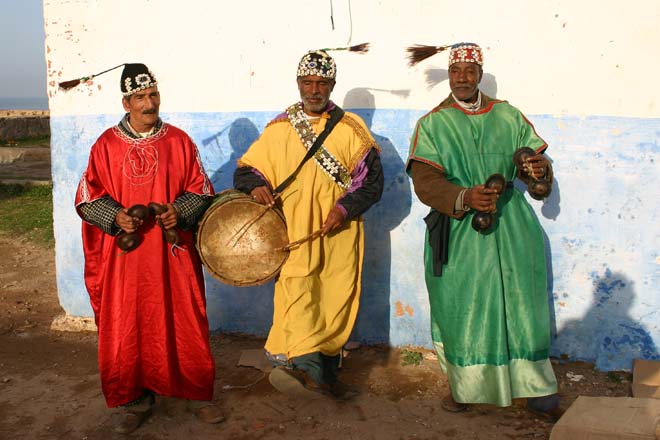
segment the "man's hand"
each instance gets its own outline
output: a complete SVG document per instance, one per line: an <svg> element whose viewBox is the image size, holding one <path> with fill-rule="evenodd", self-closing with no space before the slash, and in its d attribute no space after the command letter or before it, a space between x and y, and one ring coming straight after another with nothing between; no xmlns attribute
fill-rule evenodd
<svg viewBox="0 0 660 440"><path fill-rule="evenodd" d="M167 211L161 214L156 216L156 220L161 222L164 228L164 229L168 230L173 228L177 225L178 219L177 212L172 204L169 203L165 205L167 207Z"/></svg>
<svg viewBox="0 0 660 440"><path fill-rule="evenodd" d="M254 200L262 204L267 205L271 207L274 206L275 202L273 195L267 186L260 186L253 189L250 194Z"/></svg>
<svg viewBox="0 0 660 440"><path fill-rule="evenodd" d="M539 154L528 158L527 162L529 165L528 169L528 173L535 179L540 179L546 176L549 165L549 160L543 154Z"/></svg>
<svg viewBox="0 0 660 440"><path fill-rule="evenodd" d="M335 206L330 212L327 217L322 227L321 232L321 236L324 236L330 232L341 227L344 222L344 214L340 209Z"/></svg>
<svg viewBox="0 0 660 440"><path fill-rule="evenodd" d="M115 222L121 229L127 233L131 233L136 232L138 228L142 225L143 221L136 217L132 217L127 214L128 209L121 209L117 214L115 218Z"/></svg>
<svg viewBox="0 0 660 440"><path fill-rule="evenodd" d="M487 188L482 184L469 188L464 195L463 202L469 207L478 211L492 213L496 212L496 203L499 196L496 190Z"/></svg>

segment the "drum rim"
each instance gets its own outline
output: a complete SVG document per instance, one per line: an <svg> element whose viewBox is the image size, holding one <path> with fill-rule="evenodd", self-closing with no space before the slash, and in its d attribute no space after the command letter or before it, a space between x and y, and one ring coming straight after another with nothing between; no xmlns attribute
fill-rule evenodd
<svg viewBox="0 0 660 440"><path fill-rule="evenodd" d="M281 262L270 275L262 279L251 281L239 281L228 278L220 274L209 265L204 255L201 251L201 236L200 231L209 217L209 215L217 200L223 195L235 194L241 196L234 199L230 199L227 201L236 200L241 200L263 206L263 205L255 201L248 195L238 190L232 189L227 189L215 195L211 204L197 224L195 243L195 247L202 263L207 272L216 279L226 284L239 287L248 287L262 285L267 283L278 276L283 266L289 258L290 252L284 250L284 257ZM279 218L287 231L287 227L286 220L283 213L279 207L276 206L271 209Z"/></svg>

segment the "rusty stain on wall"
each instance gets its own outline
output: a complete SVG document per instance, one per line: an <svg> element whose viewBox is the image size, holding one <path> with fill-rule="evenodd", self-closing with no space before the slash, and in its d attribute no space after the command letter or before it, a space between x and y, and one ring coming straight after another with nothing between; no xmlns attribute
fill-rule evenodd
<svg viewBox="0 0 660 440"><path fill-rule="evenodd" d="M396 301L395 306L395 316L400 317L405 316L403 315L407 314L411 317L415 316L414 315L414 309L409 305L405 305L400 301Z"/></svg>

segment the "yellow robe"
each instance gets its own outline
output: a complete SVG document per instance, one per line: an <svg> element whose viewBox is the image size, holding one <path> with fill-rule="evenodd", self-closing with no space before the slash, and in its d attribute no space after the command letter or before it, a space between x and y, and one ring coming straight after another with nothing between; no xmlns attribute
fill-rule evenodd
<svg viewBox="0 0 660 440"><path fill-rule="evenodd" d="M285 354L289 359L309 353L320 352L329 356L337 355L350 336L358 311L361 286L361 270L364 248L364 234L362 218L347 221L341 229L321 238L306 242L292 250L275 283L273 323L265 347L271 354ZM293 182L283 192L280 202L287 222L289 242L298 240L321 228L330 211L344 192L319 166L313 158L306 162ZM237 165L254 167L267 179L272 188L276 187L294 171L305 155L306 151L297 133L286 117L273 120L239 161ZM357 115L347 112L325 140L324 147L351 173L371 148L379 148L363 121ZM324 128L329 116L325 115L310 122L317 136Z"/></svg>

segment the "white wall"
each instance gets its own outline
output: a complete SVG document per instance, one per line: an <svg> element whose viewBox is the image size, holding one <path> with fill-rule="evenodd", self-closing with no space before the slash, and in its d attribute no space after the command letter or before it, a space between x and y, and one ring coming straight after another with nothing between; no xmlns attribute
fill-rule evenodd
<svg viewBox="0 0 660 440"><path fill-rule="evenodd" d="M529 2L524 0L456 2L429 0L402 1L351 0L232 1L194 0L187 2L168 0L44 0L50 104L54 115L117 113L117 73L94 80L94 85L64 93L56 87L58 81L99 72L120 63L142 61L158 73L164 98L163 111L234 111L278 109L296 97L295 68L300 56L308 49L371 42L374 49L366 56L338 53L339 76L336 94L342 95L354 86L388 90L408 90L409 94L379 93L378 105L383 108L429 109L448 91L446 83L429 91L425 83L429 70L446 68L446 56L441 54L413 69L408 69L404 49L413 43L439 45L465 41L477 42L485 48L485 71L495 76L498 94L532 114L659 117L658 94L651 80L660 66L658 24L660 20L660 4L654 0L616 1L612 0L554 1ZM330 8L333 4L335 29L331 29Z"/></svg>

